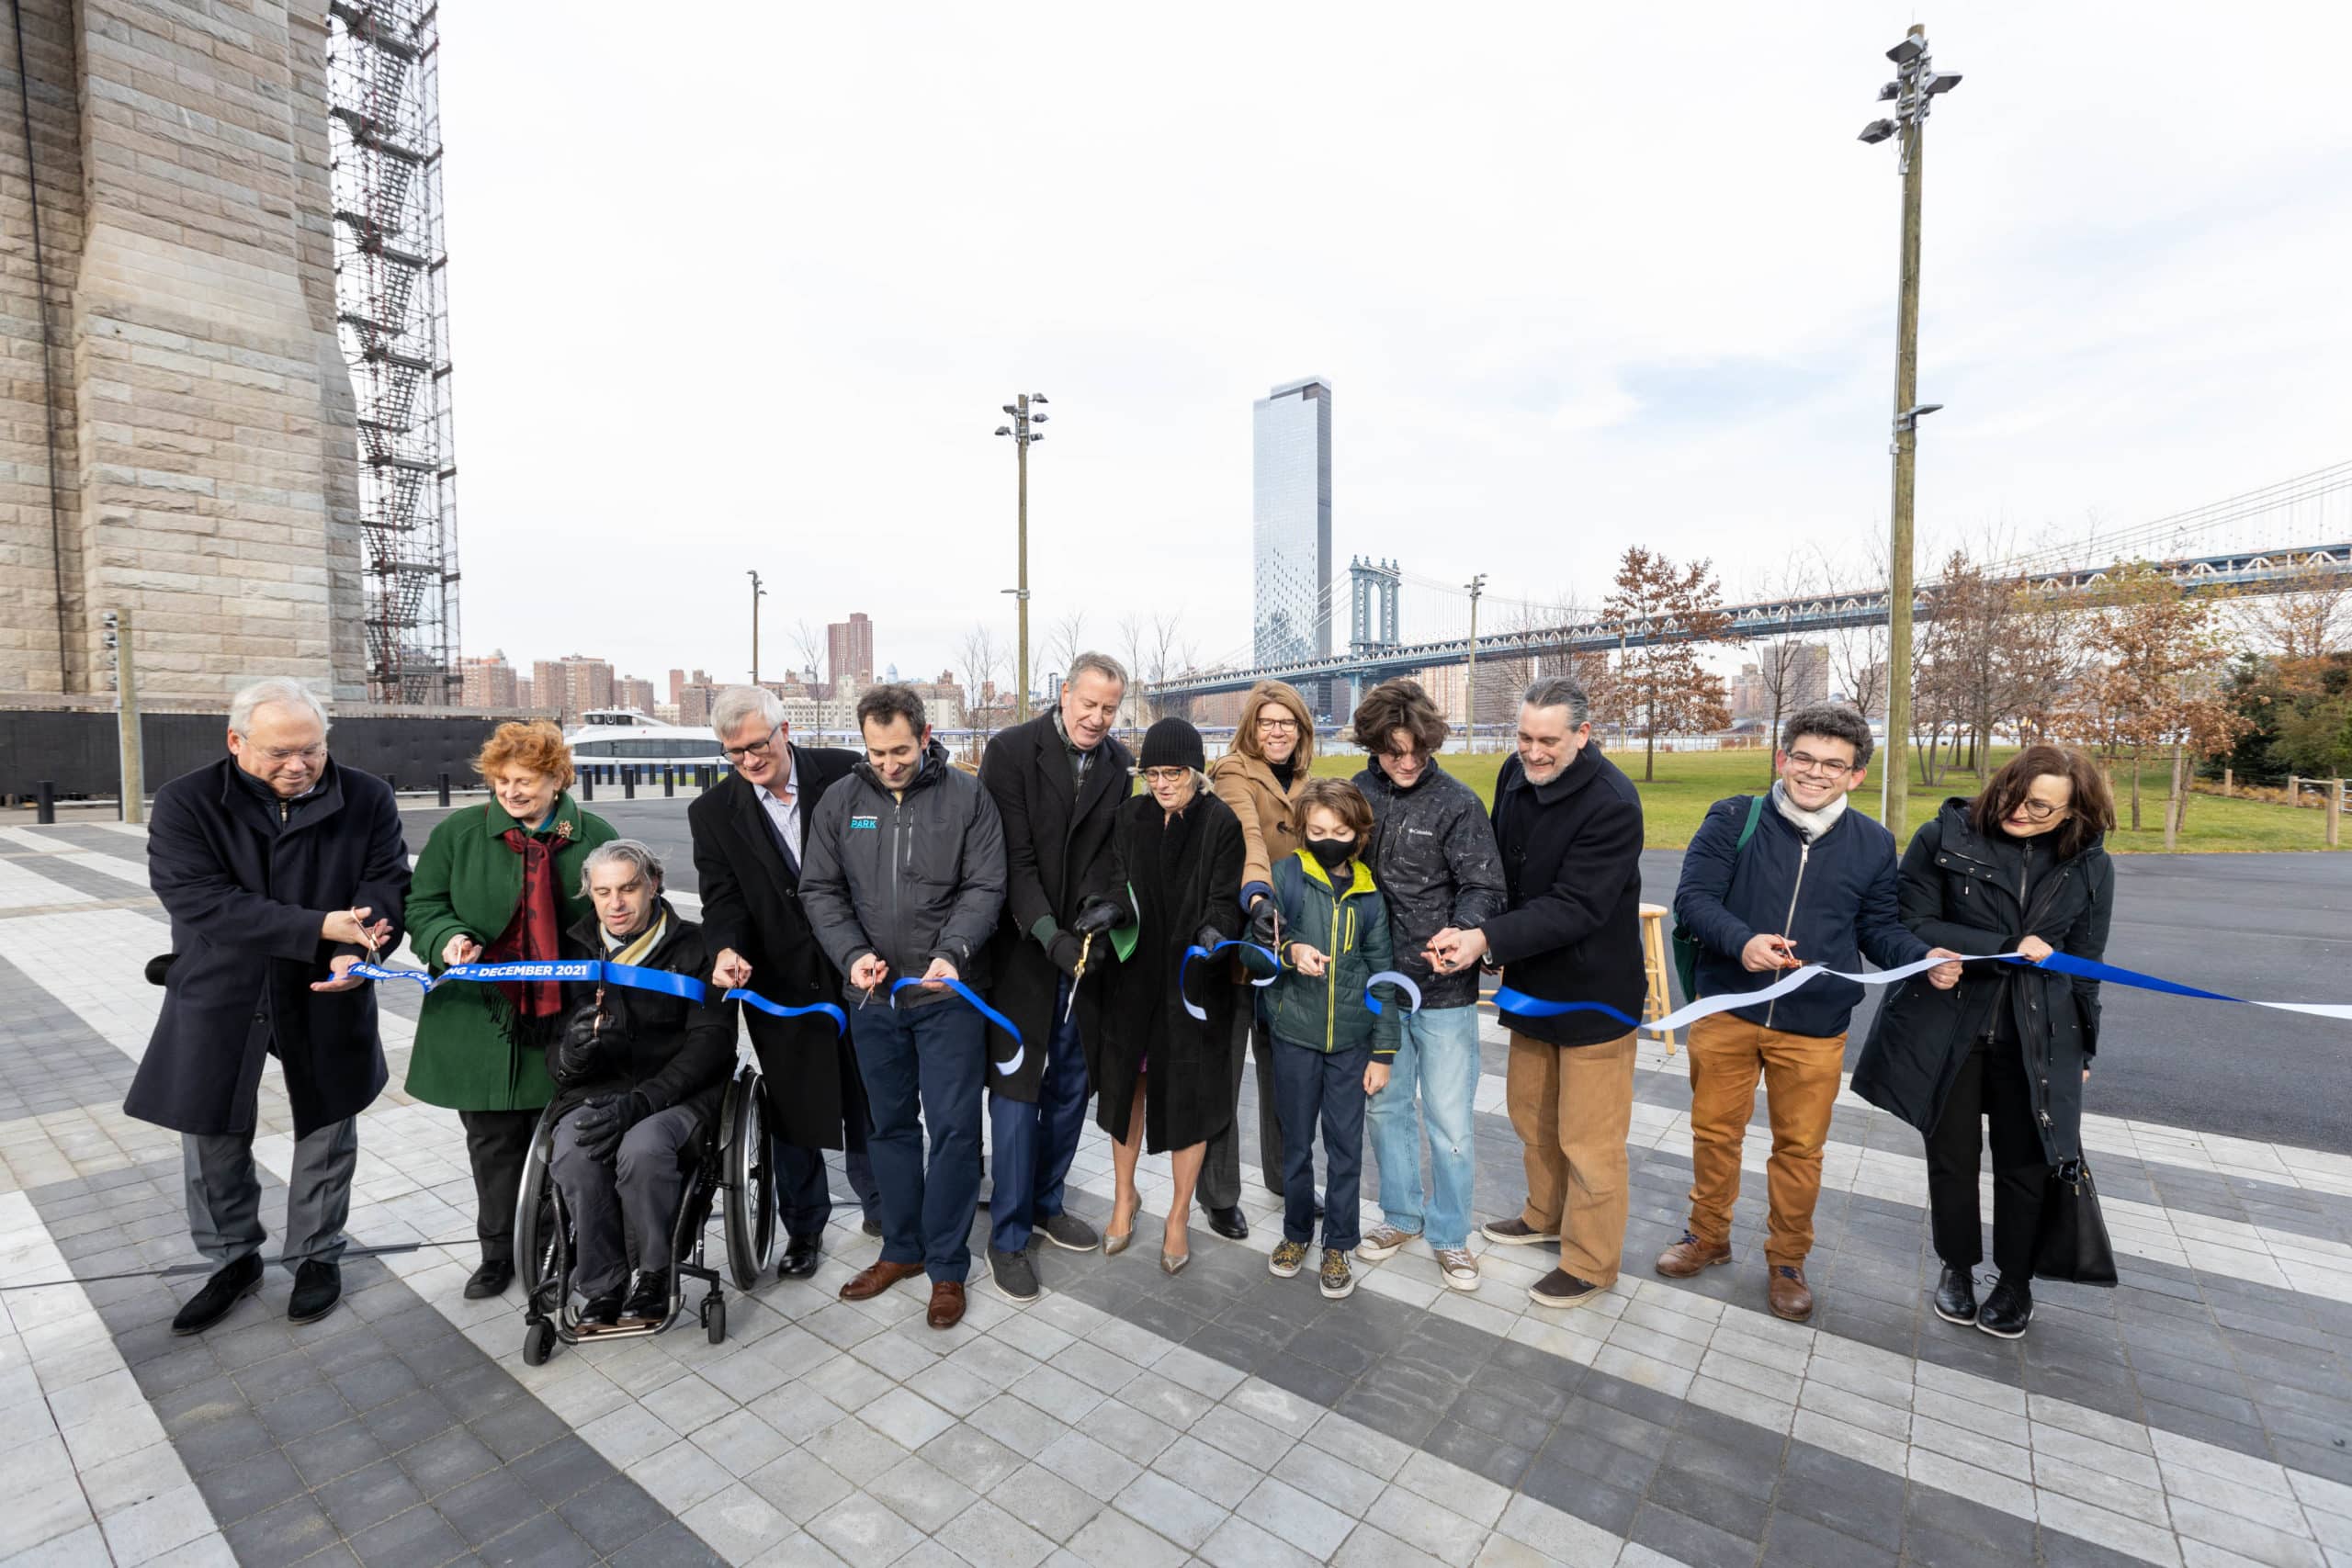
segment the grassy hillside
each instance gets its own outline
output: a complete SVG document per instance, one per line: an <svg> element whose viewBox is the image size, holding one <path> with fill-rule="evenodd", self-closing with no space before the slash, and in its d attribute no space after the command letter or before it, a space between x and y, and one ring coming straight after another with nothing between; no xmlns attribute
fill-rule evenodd
<svg viewBox="0 0 2352 1568"><path fill-rule="evenodd" d="M1678 850L1687 843L1710 804L1730 794L1758 792L1769 786L1770 761L1766 750L1658 753L1654 782L1641 783L1642 757L1639 750L1611 756L1635 782L1644 797L1648 847ZM2199 794L2191 799L2179 848L2184 852L2318 850L2324 848L2324 817L2316 810ZM2108 840L2114 852L2163 852L2163 797L2167 787L2165 768L2152 765L2142 772L2143 829L2135 834L2129 827L2128 775L2117 776L2122 825ZM1927 819L1947 795L1973 795L1981 785L1976 775L1952 772L1938 788L1912 787L1909 818L1913 827ZM1442 764L1489 801L1503 753L1483 752L1472 756L1446 755ZM1363 758L1349 756L1318 758L1315 772L1348 777L1363 766ZM1879 815L1879 781L1875 770L1853 803L1873 818Z"/></svg>

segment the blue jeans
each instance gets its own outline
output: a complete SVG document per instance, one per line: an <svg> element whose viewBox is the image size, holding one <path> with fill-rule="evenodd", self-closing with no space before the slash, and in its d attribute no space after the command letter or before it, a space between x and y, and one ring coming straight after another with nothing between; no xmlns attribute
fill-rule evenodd
<svg viewBox="0 0 2352 1568"><path fill-rule="evenodd" d="M852 1036L872 1121L867 1149L879 1198L883 1261L923 1265L931 1280L963 1282L969 1270L968 1237L978 1191L980 1093L988 1066L984 1020L960 998L907 1008L879 1006L851 1010ZM931 1142L927 1168L924 1150L926 1130Z"/></svg>
<svg viewBox="0 0 2352 1568"><path fill-rule="evenodd" d="M1366 1100L1362 1080L1372 1055L1369 1043L1327 1052L1277 1039L1273 1045L1273 1076L1283 1143L1284 1239L1305 1245L1314 1235L1314 1141L1319 1122L1326 1158L1325 1213L1321 1246L1346 1252L1360 1242L1360 1180Z"/></svg>
<svg viewBox="0 0 2352 1568"><path fill-rule="evenodd" d="M1434 1250L1464 1247L1475 1183L1474 1100L1481 1071L1476 1010L1464 1006L1412 1012L1401 1020L1400 1040L1387 1087L1370 1100L1366 1120L1379 1174L1379 1199L1386 1223L1399 1231L1422 1234ZM1422 1121L1426 1121L1430 1152L1430 1190L1424 1208L1420 1155Z"/></svg>
<svg viewBox="0 0 2352 1568"><path fill-rule="evenodd" d="M1074 1010L1068 1009L1071 982L1066 976L1059 982L1036 1102L1023 1102L990 1089L989 1168L993 1177L990 1247L1001 1252L1020 1252L1028 1246L1034 1224L1063 1213L1066 1180L1085 1122L1091 1085Z"/></svg>

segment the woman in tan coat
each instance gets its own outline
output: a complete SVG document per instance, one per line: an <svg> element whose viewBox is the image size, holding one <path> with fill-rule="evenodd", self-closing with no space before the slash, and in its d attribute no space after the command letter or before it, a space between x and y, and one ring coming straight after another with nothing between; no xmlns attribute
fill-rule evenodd
<svg viewBox="0 0 2352 1568"><path fill-rule="evenodd" d="M1266 942L1271 933L1262 930L1272 913L1272 866L1297 851L1303 834L1296 802L1310 774L1316 727L1306 703L1292 685L1271 679L1253 685L1243 705L1232 748L1210 768L1211 786L1240 821L1245 848L1240 903L1261 930L1251 940ZM1283 1149L1272 1076L1272 1040L1252 1006L1237 1009L1231 1066L1233 1097L1238 1101L1244 1040L1254 1035L1261 1169L1266 1188L1278 1193L1283 1190ZM1240 1180L1237 1120L1208 1145L1200 1183L1200 1199L1213 1231L1233 1239L1245 1238L1249 1231L1239 1206Z"/></svg>

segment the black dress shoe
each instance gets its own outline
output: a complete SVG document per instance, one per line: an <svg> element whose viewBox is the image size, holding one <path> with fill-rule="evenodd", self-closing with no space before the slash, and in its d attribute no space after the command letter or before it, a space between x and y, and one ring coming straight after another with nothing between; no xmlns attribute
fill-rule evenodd
<svg viewBox="0 0 2352 1568"><path fill-rule="evenodd" d="M658 1323L668 1315L670 1309L670 1270L640 1270L635 1285L621 1310L621 1319Z"/></svg>
<svg viewBox="0 0 2352 1568"><path fill-rule="evenodd" d="M241 1299L258 1291L263 1276L263 1266L258 1254L249 1254L215 1271L201 1289L182 1306L172 1321L173 1333L185 1337L201 1332L223 1318Z"/></svg>
<svg viewBox="0 0 2352 1568"><path fill-rule="evenodd" d="M1957 1325L1969 1325L1975 1323L1978 1314L1973 1278L1970 1271L1944 1265L1933 1303L1935 1313L1944 1320Z"/></svg>
<svg viewBox="0 0 2352 1568"><path fill-rule="evenodd" d="M617 1321L623 1306L623 1296L619 1292L614 1292L586 1301L579 1310L578 1316L582 1322L610 1325Z"/></svg>
<svg viewBox="0 0 2352 1568"><path fill-rule="evenodd" d="M803 1279L812 1276L817 1270L820 1258L820 1239L813 1235L790 1237L778 1267L778 1279Z"/></svg>
<svg viewBox="0 0 2352 1568"><path fill-rule="evenodd" d="M1209 1226L1215 1234L1230 1240L1238 1241L1248 1239L1249 1226L1241 1210L1237 1204L1233 1206L1205 1208L1204 1212Z"/></svg>
<svg viewBox="0 0 2352 1568"><path fill-rule="evenodd" d="M469 1279L463 1292L465 1299L474 1300L487 1299L502 1295L514 1277L514 1267L509 1260L485 1260Z"/></svg>
<svg viewBox="0 0 2352 1568"><path fill-rule="evenodd" d="M1975 1325L1980 1330L1993 1336L2011 1339L2022 1337L2034 1312L2029 1285L2022 1281L2014 1281L2005 1274L1998 1281L1978 1313Z"/></svg>
<svg viewBox="0 0 2352 1568"><path fill-rule="evenodd" d="M342 1292L339 1265L312 1258L303 1262L298 1268L288 1313L289 1321L296 1324L305 1324L319 1320L332 1312L339 1303Z"/></svg>

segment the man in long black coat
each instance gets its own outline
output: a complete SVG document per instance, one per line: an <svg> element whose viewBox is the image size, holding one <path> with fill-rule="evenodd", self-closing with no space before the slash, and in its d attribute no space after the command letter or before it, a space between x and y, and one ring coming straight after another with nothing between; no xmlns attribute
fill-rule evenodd
<svg viewBox="0 0 2352 1568"><path fill-rule="evenodd" d="M339 1264L357 1149L356 1118L386 1084L373 987L347 972L354 962L397 946L411 871L392 792L378 778L338 766L327 756L327 719L316 698L291 680L249 685L232 701L225 759L169 782L157 793L148 842L152 887L170 916L175 958L165 972L164 1006L125 1102L126 1114L182 1133L187 1203L194 1244L220 1268L174 1318L175 1332L195 1334L217 1322L262 1282L260 1185L252 1156L260 1077L268 1055L280 1059L296 1134L280 1260L296 1274L288 1317L308 1323L331 1312L340 1298Z"/></svg>
<svg viewBox="0 0 2352 1568"><path fill-rule="evenodd" d="M812 933L799 898L799 867L816 803L858 760L854 751L792 745L781 699L761 687L733 687L721 694L712 708L712 726L735 769L690 806L688 812L706 938L717 956L712 983L751 988L770 1000L793 1007L839 1000L842 982ZM824 1015L783 1020L747 1006L743 1010L778 1122L771 1145L786 1243L779 1277L800 1278L814 1274L831 1205L823 1150L843 1148L849 1180L863 1208L868 1235L878 1235L876 1190L865 1153L866 1105L848 1041Z"/></svg>
<svg viewBox="0 0 2352 1568"><path fill-rule="evenodd" d="M1006 842L1007 886L1003 915L989 947L995 981L990 998L1033 1045L1013 1075L990 1075L991 1275L1000 1292L1016 1302L1035 1299L1039 1286L1028 1248L1035 1233L1069 1250L1090 1250L1100 1243L1094 1229L1064 1211L1064 1184L1082 1129L1091 1086L1080 1039L1097 1028L1102 976L1112 956L1107 937L1094 940L1084 976L1074 977L1085 944L1070 929L1087 895L1109 891L1112 835L1119 807L1131 792L1133 757L1111 732L1126 683L1125 669L1106 655L1089 652L1074 658L1057 703L1048 713L997 734L983 754L978 776L996 804Z"/></svg>

